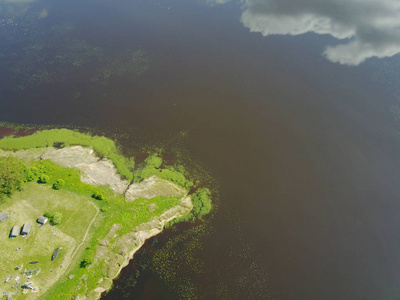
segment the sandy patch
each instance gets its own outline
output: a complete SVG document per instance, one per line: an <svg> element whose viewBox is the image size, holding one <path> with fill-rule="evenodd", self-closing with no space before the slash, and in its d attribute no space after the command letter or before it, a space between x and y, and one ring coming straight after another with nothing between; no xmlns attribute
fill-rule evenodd
<svg viewBox="0 0 400 300"><path fill-rule="evenodd" d="M133 184L128 189L125 194L128 199L133 200L139 198L143 198L150 199L156 196L182 196L186 194L186 191L182 188L173 183L160 178L156 176L153 176L146 179L139 183Z"/></svg>
<svg viewBox="0 0 400 300"><path fill-rule="evenodd" d="M18 157L20 159L49 159L63 166L77 169L82 172L81 178L82 182L96 186L107 185L118 194L122 194L126 191L125 195L127 199L132 200L139 198L144 198L149 199L158 196L183 196L187 194L184 189L173 183L155 176L146 179L141 182L130 185L128 181L121 178L113 162L106 158L101 159L95 155L93 149L80 146L73 146L60 149L53 148L53 147L24 150L13 152L0 150L0 156L11 155Z"/></svg>

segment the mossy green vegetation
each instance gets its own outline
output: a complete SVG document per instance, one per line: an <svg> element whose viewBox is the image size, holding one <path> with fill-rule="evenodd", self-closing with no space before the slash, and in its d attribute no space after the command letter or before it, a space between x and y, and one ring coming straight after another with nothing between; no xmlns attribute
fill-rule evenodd
<svg viewBox="0 0 400 300"><path fill-rule="evenodd" d="M212 208L211 191L207 188L200 188L195 192L191 195L193 206L193 211L188 214L184 216L179 217L172 220L165 226L170 227L178 223L190 221L192 222L198 219L202 219L211 212Z"/></svg>
<svg viewBox="0 0 400 300"><path fill-rule="evenodd" d="M50 130L46 130L38 131L31 135L17 138L13 136L7 136L0 140L0 149L17 151L26 149L48 147L52 147L54 146L61 147L77 145L92 147L97 154L101 157L105 157L111 160L115 165L120 174L129 180L133 179L132 171L134 168L134 158L129 159L123 156L113 140L107 138L102 136L94 136L76 131L65 129L52 129Z"/></svg>
<svg viewBox="0 0 400 300"><path fill-rule="evenodd" d="M165 168L161 168L163 162L161 157L157 154L151 154L142 164L138 166L133 175L134 182L139 182L144 179L154 175L156 175L162 178L173 182L189 190L193 185L193 183L185 178L185 169L181 166L166 166Z"/></svg>
<svg viewBox="0 0 400 300"><path fill-rule="evenodd" d="M192 213L194 217L202 219L205 215L209 214L212 208L211 200L210 195L211 197L211 193L209 189L205 188L202 188L198 190L192 195L193 206L194 205L193 211Z"/></svg>

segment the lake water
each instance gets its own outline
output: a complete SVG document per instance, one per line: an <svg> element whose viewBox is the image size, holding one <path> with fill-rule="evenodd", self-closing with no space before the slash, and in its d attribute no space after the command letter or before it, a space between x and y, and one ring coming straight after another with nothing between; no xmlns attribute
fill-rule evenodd
<svg viewBox="0 0 400 300"><path fill-rule="evenodd" d="M205 227L206 233L194 233L196 244L188 237L176 240L194 228L189 226L166 232L157 239L157 246L147 245L144 252L153 257L155 249L168 249L168 241L173 240L176 246L191 251L188 260L180 259L170 265L175 280L167 280L155 271L145 269L134 288L129 285L137 260L128 266L105 299L166 299L183 298L187 295L205 299L400 299L400 171L399 106L400 40L400 8L396 1L356 1L260 0L234 1L166 0L62 1L0 2L0 121L53 125L86 126L122 136L124 149L128 154L136 143L186 133L185 144L191 155L215 176L219 190L218 211ZM183 285L191 292L182 292Z"/></svg>

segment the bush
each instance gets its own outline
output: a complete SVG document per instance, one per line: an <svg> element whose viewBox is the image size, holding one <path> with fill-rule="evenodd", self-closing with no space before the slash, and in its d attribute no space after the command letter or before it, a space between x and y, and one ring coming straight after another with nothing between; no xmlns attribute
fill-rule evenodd
<svg viewBox="0 0 400 300"><path fill-rule="evenodd" d="M162 163L162 158L155 154L151 154L148 158L145 159L146 166L150 167L150 166L155 168L157 169L161 167Z"/></svg>
<svg viewBox="0 0 400 300"><path fill-rule="evenodd" d="M27 179L26 177L27 167L15 157L7 156L9 157L0 157L0 203L4 200L4 196L10 197L14 192L21 189L21 185Z"/></svg>
<svg viewBox="0 0 400 300"><path fill-rule="evenodd" d="M193 210L193 214L197 217L201 219L202 217L206 215L211 211L212 207L209 188L208 190L207 188L203 188L196 191L197 192L192 195L193 206L194 204Z"/></svg>
<svg viewBox="0 0 400 300"><path fill-rule="evenodd" d="M34 176L38 176L39 175L39 171L37 167L31 167L30 169L32 173Z"/></svg>
<svg viewBox="0 0 400 300"><path fill-rule="evenodd" d="M136 169L133 175L133 181L137 183L144 179L148 178L154 175L158 176L169 181L171 181L184 188L188 190L193 186L193 183L189 181L185 178L185 171L184 167L180 165L170 166L166 166L165 169L159 169L162 165L162 159L158 155L153 154L148 157L140 167Z"/></svg>
<svg viewBox="0 0 400 300"><path fill-rule="evenodd" d="M59 225L61 223L62 217L63 216L61 212L56 212L53 214L49 212L46 212L43 216L48 218L50 223L53 225Z"/></svg>
<svg viewBox="0 0 400 300"><path fill-rule="evenodd" d="M104 195L98 192L94 192L92 195L92 198L99 200L103 200L105 199Z"/></svg>
<svg viewBox="0 0 400 300"><path fill-rule="evenodd" d="M42 216L49 218L47 219L52 220L53 216L53 214L49 212L47 212Z"/></svg>
<svg viewBox="0 0 400 300"><path fill-rule="evenodd" d="M25 172L26 180L26 182L30 182L34 180L35 180L36 177L33 172L29 169L28 168Z"/></svg>
<svg viewBox="0 0 400 300"><path fill-rule="evenodd" d="M54 225L59 225L61 223L62 217L62 213L58 212L54 213L54 214L51 220L51 224Z"/></svg>
<svg viewBox="0 0 400 300"><path fill-rule="evenodd" d="M50 181L50 177L47 175L40 175L39 178L38 183L42 183L44 184L49 182Z"/></svg>
<svg viewBox="0 0 400 300"><path fill-rule="evenodd" d="M58 179L53 185L53 189L58 190L64 186L65 185L65 181L62 179Z"/></svg>
<svg viewBox="0 0 400 300"><path fill-rule="evenodd" d="M92 264L92 260L90 259L83 259L80 263L80 268L85 268L90 265Z"/></svg>

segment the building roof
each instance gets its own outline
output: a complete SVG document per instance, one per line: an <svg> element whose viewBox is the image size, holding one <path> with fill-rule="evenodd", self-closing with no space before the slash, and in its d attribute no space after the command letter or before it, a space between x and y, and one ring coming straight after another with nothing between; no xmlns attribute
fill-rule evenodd
<svg viewBox="0 0 400 300"><path fill-rule="evenodd" d="M40 216L37 220L38 223L45 224L48 220L48 218L43 216Z"/></svg>
<svg viewBox="0 0 400 300"><path fill-rule="evenodd" d="M0 222L1 222L8 218L9 216L7 212L3 212L5 213L0 214Z"/></svg>
<svg viewBox="0 0 400 300"><path fill-rule="evenodd" d="M11 237L15 237L19 235L19 233L20 227L18 226L14 226L11 231L10 235Z"/></svg>
<svg viewBox="0 0 400 300"><path fill-rule="evenodd" d="M26 222L23 226L22 230L22 234L29 234L31 229L31 225L27 223Z"/></svg>

